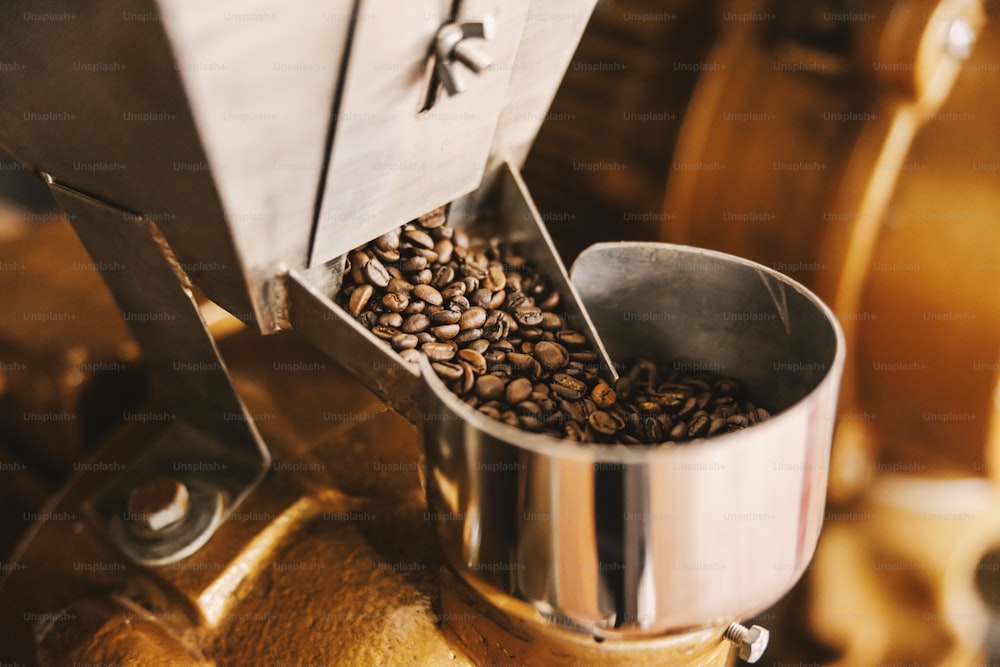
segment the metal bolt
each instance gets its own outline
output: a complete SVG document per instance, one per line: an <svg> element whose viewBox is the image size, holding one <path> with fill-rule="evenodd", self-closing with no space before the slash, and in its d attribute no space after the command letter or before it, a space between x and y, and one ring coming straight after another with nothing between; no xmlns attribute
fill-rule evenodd
<svg viewBox="0 0 1000 667"><path fill-rule="evenodd" d="M739 658L749 663L755 663L763 656L769 641L769 631L761 626L753 625L749 629L738 623L733 623L723 633L724 638L737 645Z"/></svg>
<svg viewBox="0 0 1000 667"><path fill-rule="evenodd" d="M487 16L481 21L459 23L448 23L440 28L435 38L435 53L437 58L436 73L450 96L463 92L466 88L465 83L454 64L457 62L461 63L473 72L478 74L490 66L492 59L467 41L471 38L492 39L495 33L495 22L492 16Z"/></svg>
<svg viewBox="0 0 1000 667"><path fill-rule="evenodd" d="M976 38L976 34L973 28L964 17L960 16L953 19L947 30L946 39L946 47L950 55L958 60L964 60L968 58L970 54Z"/></svg>
<svg viewBox="0 0 1000 667"><path fill-rule="evenodd" d="M136 534L143 537L153 537L178 525L187 517L189 509L189 490L182 481L168 477L157 477L146 481L133 489L128 502L128 516L130 529Z"/></svg>

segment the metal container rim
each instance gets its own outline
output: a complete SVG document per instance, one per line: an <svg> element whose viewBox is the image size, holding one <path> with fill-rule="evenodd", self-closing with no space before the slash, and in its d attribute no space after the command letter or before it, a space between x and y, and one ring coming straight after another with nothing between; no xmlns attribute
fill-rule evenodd
<svg viewBox="0 0 1000 667"><path fill-rule="evenodd" d="M728 449L747 445L743 431L732 432L682 444L666 443L648 446L611 445L591 443L580 443L529 432L484 415L461 400L437 376L428 359L421 354L419 362L424 380L440 401L462 418L466 424L519 448L556 459L603 464L644 465L665 461L681 456L692 446L704 453L713 452L724 454ZM823 377L807 394L769 419L750 428L760 436L766 436L768 431L780 429L786 422L797 418L795 408L817 394L824 394L826 385L839 382L840 371L846 358L846 346L843 331L833 311L814 293L790 277L776 270L748 259L708 249L676 244L643 241L627 242L599 242L583 250L570 269L571 275L582 257L601 248L628 246L638 248L660 249L669 248L680 252L715 258L721 261L732 262L760 271L790 287L803 296L824 315L834 334L835 344L834 356Z"/></svg>

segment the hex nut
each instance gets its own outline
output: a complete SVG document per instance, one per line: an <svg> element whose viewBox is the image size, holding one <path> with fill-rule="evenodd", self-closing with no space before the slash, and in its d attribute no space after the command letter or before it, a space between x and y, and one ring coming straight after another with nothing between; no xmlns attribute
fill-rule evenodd
<svg viewBox="0 0 1000 667"><path fill-rule="evenodd" d="M134 488L129 498L127 510L128 525L135 534L144 537L153 537L178 525L187 517L189 509L189 491L185 484L179 480L168 477L155 477Z"/></svg>

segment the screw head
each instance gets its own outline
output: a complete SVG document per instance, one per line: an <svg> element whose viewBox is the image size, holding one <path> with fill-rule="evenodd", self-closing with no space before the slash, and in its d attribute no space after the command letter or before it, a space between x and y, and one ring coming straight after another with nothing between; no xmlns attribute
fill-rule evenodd
<svg viewBox="0 0 1000 667"><path fill-rule="evenodd" d="M769 642L769 631L761 626L753 625L748 630L743 639L739 644L738 654L741 659L749 663L756 663L763 655Z"/></svg>
<svg viewBox="0 0 1000 667"><path fill-rule="evenodd" d="M136 534L143 537L153 537L178 525L187 517L189 509L189 492L185 484L179 480L168 477L157 477L146 481L133 489L129 499L127 509L130 529Z"/></svg>

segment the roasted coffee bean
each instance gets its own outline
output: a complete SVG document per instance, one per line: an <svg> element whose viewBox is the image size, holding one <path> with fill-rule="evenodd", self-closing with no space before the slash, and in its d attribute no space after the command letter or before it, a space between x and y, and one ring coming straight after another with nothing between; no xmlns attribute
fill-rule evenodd
<svg viewBox="0 0 1000 667"><path fill-rule="evenodd" d="M409 333L399 333L391 339L392 346L397 350L403 350L415 348L419 342L418 338L414 335Z"/></svg>
<svg viewBox="0 0 1000 667"><path fill-rule="evenodd" d="M727 420L723 417L713 417L711 421L707 434L708 438L723 431L727 426Z"/></svg>
<svg viewBox="0 0 1000 667"><path fill-rule="evenodd" d="M456 337L460 331L460 328L458 324L448 324L432 327L431 330L432 334L440 340L450 340Z"/></svg>
<svg viewBox="0 0 1000 667"><path fill-rule="evenodd" d="M533 354L545 370L554 371L564 368L569 362L570 356L566 349L557 343L542 341L534 346Z"/></svg>
<svg viewBox="0 0 1000 667"><path fill-rule="evenodd" d="M606 409L611 407L616 403L617 397L616 393L605 381L599 381L592 390L590 395L595 404L602 409Z"/></svg>
<svg viewBox="0 0 1000 667"><path fill-rule="evenodd" d="M531 396L533 389L531 382L527 379L522 377L512 380L507 386L505 392L505 400L510 404L515 404L526 400Z"/></svg>
<svg viewBox="0 0 1000 667"><path fill-rule="evenodd" d="M475 391L477 396L484 401L494 400L502 396L505 389L503 380L495 375L482 375L475 382Z"/></svg>
<svg viewBox="0 0 1000 667"><path fill-rule="evenodd" d="M484 339L480 338L481 339L473 341L468 345L468 349L473 350L483 355L490 347L490 342ZM480 334L481 334L481 330L477 330Z"/></svg>
<svg viewBox="0 0 1000 667"><path fill-rule="evenodd" d="M613 435L624 428L625 425L620 416L600 410L596 410L589 415L588 420L589 425L597 432L607 435Z"/></svg>
<svg viewBox="0 0 1000 667"><path fill-rule="evenodd" d="M534 360L530 355L514 352L507 353L507 360L515 370L522 372L528 370L531 366Z"/></svg>
<svg viewBox="0 0 1000 667"><path fill-rule="evenodd" d="M361 284L351 293L349 304L349 312L356 317L362 312L367 305L370 298L374 292L374 288L369 284Z"/></svg>
<svg viewBox="0 0 1000 667"><path fill-rule="evenodd" d="M391 278L386 288L388 292L403 293L408 293L412 291L414 287L411 283L401 278Z"/></svg>
<svg viewBox="0 0 1000 667"><path fill-rule="evenodd" d="M426 303L417 299L412 299L403 312L407 315L419 313L423 313L426 307Z"/></svg>
<svg viewBox="0 0 1000 667"><path fill-rule="evenodd" d="M433 362L432 367L439 376L446 380L458 380L464 372L460 364L449 362Z"/></svg>
<svg viewBox="0 0 1000 667"><path fill-rule="evenodd" d="M436 326L450 324L458 324L461 318L461 313L451 310L439 310L429 315L430 323Z"/></svg>
<svg viewBox="0 0 1000 667"><path fill-rule="evenodd" d="M470 348L466 348L459 351L458 355L461 360L469 365L473 372L477 375L484 375L487 371L487 362L485 357L479 352Z"/></svg>
<svg viewBox="0 0 1000 667"><path fill-rule="evenodd" d="M417 223L422 227L426 229L433 229L441 227L445 223L446 219L445 209L443 206L438 208L417 218Z"/></svg>
<svg viewBox="0 0 1000 667"><path fill-rule="evenodd" d="M412 280L415 285L420 284L429 285L433 278L433 272L428 268L412 274Z"/></svg>
<svg viewBox="0 0 1000 667"><path fill-rule="evenodd" d="M466 292L466 285L462 282L455 282L451 283L441 291L442 297L445 299L452 299L458 296L464 296Z"/></svg>
<svg viewBox="0 0 1000 667"><path fill-rule="evenodd" d="M401 257L399 250L383 250L376 247L373 250L374 255L384 263L396 263Z"/></svg>
<svg viewBox="0 0 1000 667"><path fill-rule="evenodd" d="M417 364L422 354L416 349L406 349L399 352L401 358L405 361L409 363Z"/></svg>
<svg viewBox="0 0 1000 667"><path fill-rule="evenodd" d="M436 341L436 338L428 331L423 331L416 334L420 343L422 344Z"/></svg>
<svg viewBox="0 0 1000 667"><path fill-rule="evenodd" d="M453 344L445 342L434 342L428 342L423 344L420 349L427 357L433 361L448 361L454 358L458 347Z"/></svg>
<svg viewBox="0 0 1000 667"><path fill-rule="evenodd" d="M403 316L399 313L384 313L378 316L377 324L398 328L402 327L404 320Z"/></svg>
<svg viewBox="0 0 1000 667"><path fill-rule="evenodd" d="M440 292L435 288L428 284L419 284L414 287L413 294L418 298L429 304L440 306L443 302L443 298Z"/></svg>
<svg viewBox="0 0 1000 667"><path fill-rule="evenodd" d="M482 307L477 306L470 308L460 315L459 323L462 329L482 328L487 320L488 314L486 309Z"/></svg>
<svg viewBox="0 0 1000 667"><path fill-rule="evenodd" d="M479 340L483 340L483 329L468 329L466 330L462 330L453 340L459 344L464 345Z"/></svg>
<svg viewBox="0 0 1000 667"><path fill-rule="evenodd" d="M707 434L711 424L711 420L708 415L703 412L699 412L692 416L692 418L688 427L687 436L689 438L698 438Z"/></svg>
<svg viewBox="0 0 1000 667"><path fill-rule="evenodd" d="M390 292L385 294L381 300L383 307L390 312L402 312L409 306L409 298L404 294Z"/></svg>
<svg viewBox="0 0 1000 667"><path fill-rule="evenodd" d="M402 323L401 328L402 332L413 334L425 331L430 325L433 319L422 313L410 314Z"/></svg>
<svg viewBox="0 0 1000 667"><path fill-rule="evenodd" d="M391 230L374 240L374 245L378 248L385 251L398 249L399 245L399 234L397 230Z"/></svg>
<svg viewBox="0 0 1000 667"><path fill-rule="evenodd" d="M421 271L427 267L428 263L426 258L419 256L414 256L405 259L400 262L400 267L402 271L409 273L413 273Z"/></svg>
<svg viewBox="0 0 1000 667"><path fill-rule="evenodd" d="M483 280L483 285L488 289L494 292L502 290L506 287L506 276L501 265L493 265L489 267L486 277Z"/></svg>
<svg viewBox="0 0 1000 667"><path fill-rule="evenodd" d="M555 337L558 342L566 346L575 347L583 346L587 344L587 338L580 333L572 330L563 330L555 332Z"/></svg>
<svg viewBox="0 0 1000 667"><path fill-rule="evenodd" d="M586 393L588 388L585 383L564 373L556 373L553 377L553 382L549 388L560 396L567 399L576 400L582 398Z"/></svg>
<svg viewBox="0 0 1000 667"><path fill-rule="evenodd" d="M520 305L515 307L513 315L519 325L528 326L534 326L538 324L542 321L542 310L534 306Z"/></svg>
<svg viewBox="0 0 1000 667"><path fill-rule="evenodd" d="M455 296L450 299L448 305L448 309L462 314L470 308L469 300L464 296Z"/></svg>
<svg viewBox="0 0 1000 667"><path fill-rule="evenodd" d="M430 235L425 231L418 229L404 231L402 237L416 246L427 249L433 249L434 245L434 242Z"/></svg>
<svg viewBox="0 0 1000 667"><path fill-rule="evenodd" d="M368 329L372 329L377 323L377 315L373 312L369 310L361 313L357 319L361 325Z"/></svg>
<svg viewBox="0 0 1000 667"><path fill-rule="evenodd" d="M388 286L390 278L390 274L380 260L372 256L364 266L364 275L369 283L377 287L384 288Z"/></svg>
<svg viewBox="0 0 1000 667"><path fill-rule="evenodd" d="M445 288L453 282L455 278L455 271L453 267L445 265L437 269L430 284L439 289Z"/></svg>
<svg viewBox="0 0 1000 667"><path fill-rule="evenodd" d="M552 310L558 307L560 300L560 293L553 291L546 296L542 301L538 303L538 306L544 310Z"/></svg>
<svg viewBox="0 0 1000 667"><path fill-rule="evenodd" d="M452 261L454 246L449 239L443 239L436 242L434 249L438 256L438 263L447 264Z"/></svg>
<svg viewBox="0 0 1000 667"><path fill-rule="evenodd" d="M372 333L374 334L382 340L391 341L393 337L402 332L395 328L379 325L372 328Z"/></svg>
<svg viewBox="0 0 1000 667"><path fill-rule="evenodd" d="M469 300L472 305L485 309L490 307L490 304L492 296L492 292L485 288L480 288L471 293Z"/></svg>
<svg viewBox="0 0 1000 667"><path fill-rule="evenodd" d="M564 322L557 314L550 312L543 312L542 316L542 320L539 325L543 330L550 331L557 331L562 330L564 326Z"/></svg>

